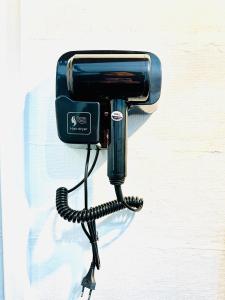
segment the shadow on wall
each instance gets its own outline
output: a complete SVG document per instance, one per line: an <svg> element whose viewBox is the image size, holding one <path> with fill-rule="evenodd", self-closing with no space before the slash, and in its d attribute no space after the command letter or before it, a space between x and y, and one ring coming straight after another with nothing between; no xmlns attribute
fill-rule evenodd
<svg viewBox="0 0 225 300"><path fill-rule="evenodd" d="M41 284L47 280L48 287L52 287L56 294L53 300L62 299L77 299L80 295L81 288L80 284L82 276L85 272L84 265L84 256L87 251L90 251L90 246L80 227L75 224L70 224L59 217L55 209L55 190L60 186L71 186L80 180L83 172L86 153L85 149L78 149L74 146L65 144L60 141L57 135L55 116L54 97L55 84L53 80L46 80L31 91L26 95L24 113L25 182L26 197L31 211L31 222L27 244L27 266L32 289L39 289L33 293L39 300L44 298L45 291L41 292ZM97 224L100 240L104 239L104 244L100 244L100 248L104 248L122 235L132 221L133 213L129 211L125 210L106 217L102 221ZM132 135L143 123L147 121L150 115L145 113L137 114L137 109L130 114L128 122L128 135ZM76 191L76 203L71 202L71 206L79 209L83 209L83 195L82 188ZM95 169L98 169L106 160L107 151L100 151L99 159ZM64 266L69 270L68 274L65 272L60 275L60 283L57 279L57 275ZM91 196L93 187L91 176L89 182L89 193ZM95 153L92 153L92 159Z"/></svg>

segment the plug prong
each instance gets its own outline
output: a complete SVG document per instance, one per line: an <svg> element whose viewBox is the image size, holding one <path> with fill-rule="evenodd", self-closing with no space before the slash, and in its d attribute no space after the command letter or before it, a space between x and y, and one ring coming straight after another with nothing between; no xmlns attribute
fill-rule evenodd
<svg viewBox="0 0 225 300"><path fill-rule="evenodd" d="M92 299L91 298L92 292L92 288L89 293L88 300Z"/></svg>
<svg viewBox="0 0 225 300"><path fill-rule="evenodd" d="M83 297L84 293L85 287L82 288L81 297Z"/></svg>

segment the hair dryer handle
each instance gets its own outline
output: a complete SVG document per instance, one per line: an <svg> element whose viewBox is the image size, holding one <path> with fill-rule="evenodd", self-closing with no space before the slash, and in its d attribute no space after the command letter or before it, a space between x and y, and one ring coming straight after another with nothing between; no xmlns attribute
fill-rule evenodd
<svg viewBox="0 0 225 300"><path fill-rule="evenodd" d="M109 141L108 152L108 176L111 184L116 185L120 185L124 182L126 175L126 154L127 132L127 105L125 100L119 99L111 100L111 121Z"/></svg>

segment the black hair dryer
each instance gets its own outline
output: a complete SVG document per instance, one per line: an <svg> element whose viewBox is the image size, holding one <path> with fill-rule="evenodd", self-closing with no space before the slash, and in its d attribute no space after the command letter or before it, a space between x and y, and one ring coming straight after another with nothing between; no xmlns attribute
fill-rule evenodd
<svg viewBox="0 0 225 300"><path fill-rule="evenodd" d="M134 211L141 210L143 203L142 199L134 197L123 197L121 186L124 182L126 175L127 112L134 107L139 107L142 111L146 112L159 100L161 87L161 64L157 56L149 52L131 51L72 51L61 56L58 61L56 79L56 114L58 134L61 140L66 143L88 145L85 173L84 180L72 189L58 188L56 196L56 206L60 215L69 221L81 223L83 229L92 244L93 260L89 271L82 283L83 288L89 288L90 292L95 288L92 281L94 267L100 266L96 245L96 233L95 220L106 215L126 207ZM108 149L108 175L110 183L115 186L117 200L88 209L87 198L87 179L95 165L99 150L97 146L96 158L92 167L89 171L88 168L89 156L92 145L101 145L99 147ZM68 204L68 193L84 182L85 186L85 209L81 211L71 209ZM87 222L88 229L84 227Z"/></svg>

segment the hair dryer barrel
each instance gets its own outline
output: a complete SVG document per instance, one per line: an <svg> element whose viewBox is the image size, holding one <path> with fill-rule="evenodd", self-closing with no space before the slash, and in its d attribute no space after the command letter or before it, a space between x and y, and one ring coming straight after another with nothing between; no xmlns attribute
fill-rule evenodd
<svg viewBox="0 0 225 300"><path fill-rule="evenodd" d="M75 98L80 100L91 99L97 99L101 100L108 99L121 99L135 101L135 100L145 102L148 98L150 87L150 67L151 65L150 56L145 54L75 54L68 62L67 82L68 88Z"/></svg>

